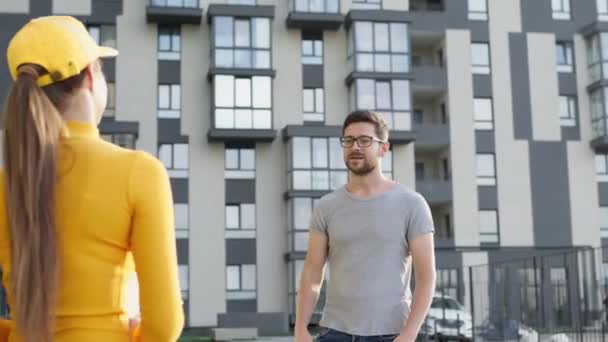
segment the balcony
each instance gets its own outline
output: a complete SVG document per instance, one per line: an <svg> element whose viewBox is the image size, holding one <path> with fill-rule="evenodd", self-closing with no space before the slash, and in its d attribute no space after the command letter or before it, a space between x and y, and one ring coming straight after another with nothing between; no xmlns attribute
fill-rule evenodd
<svg viewBox="0 0 608 342"><path fill-rule="evenodd" d="M290 0L289 7L289 13L287 19L287 28L311 30L338 30L344 22L344 15L341 14L339 0Z"/></svg>
<svg viewBox="0 0 608 342"><path fill-rule="evenodd" d="M416 191L420 192L425 198L430 205L438 205L447 204L452 201L452 184L451 180L416 180Z"/></svg>
<svg viewBox="0 0 608 342"><path fill-rule="evenodd" d="M415 12L441 12L445 11L445 5L444 0L410 0L410 11Z"/></svg>
<svg viewBox="0 0 608 342"><path fill-rule="evenodd" d="M167 25L194 24L199 26L202 20L203 10L200 8L198 0L151 0L146 9L146 17L148 23L153 23Z"/></svg>
<svg viewBox="0 0 608 342"><path fill-rule="evenodd" d="M414 127L416 146L416 150L421 150L432 151L447 147L450 143L450 132L449 125L447 124L421 123L423 124L415 124Z"/></svg>

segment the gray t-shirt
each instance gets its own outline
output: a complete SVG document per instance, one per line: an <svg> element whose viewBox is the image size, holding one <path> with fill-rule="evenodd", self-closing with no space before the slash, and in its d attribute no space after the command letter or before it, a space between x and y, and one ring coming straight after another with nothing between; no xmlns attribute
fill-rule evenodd
<svg viewBox="0 0 608 342"><path fill-rule="evenodd" d="M391 334L398 334L410 310L411 294L409 286L411 274L411 259L407 242L422 234L434 232L433 220L429 206L420 194L397 184L388 191L370 198L362 199L353 196L343 187L325 196L320 200L311 217L311 228L328 235L328 265L330 270L325 307L320 325L353 335L367 336Z"/></svg>

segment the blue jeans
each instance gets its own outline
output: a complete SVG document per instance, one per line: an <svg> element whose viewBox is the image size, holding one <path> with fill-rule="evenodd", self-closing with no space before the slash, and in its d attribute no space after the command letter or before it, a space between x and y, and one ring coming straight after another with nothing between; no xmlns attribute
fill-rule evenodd
<svg viewBox="0 0 608 342"><path fill-rule="evenodd" d="M364 336L352 335L335 330L329 328L321 327L318 335L315 342L390 342L394 340L398 335L394 334L384 335L368 336Z"/></svg>

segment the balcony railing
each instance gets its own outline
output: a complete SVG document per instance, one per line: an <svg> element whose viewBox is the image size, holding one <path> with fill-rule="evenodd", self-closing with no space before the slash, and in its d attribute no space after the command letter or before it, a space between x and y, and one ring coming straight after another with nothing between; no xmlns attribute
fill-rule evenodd
<svg viewBox="0 0 608 342"><path fill-rule="evenodd" d="M289 7L289 12L304 13L328 13L335 14L340 13L340 5L339 0L290 0Z"/></svg>
<svg viewBox="0 0 608 342"><path fill-rule="evenodd" d="M187 8L199 8L199 1L197 0L151 0L150 3L151 6L160 7L166 7Z"/></svg>

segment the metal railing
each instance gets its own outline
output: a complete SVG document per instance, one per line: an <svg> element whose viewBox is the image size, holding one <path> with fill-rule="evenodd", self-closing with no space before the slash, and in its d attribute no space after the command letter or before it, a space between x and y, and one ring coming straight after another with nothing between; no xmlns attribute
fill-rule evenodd
<svg viewBox="0 0 608 342"><path fill-rule="evenodd" d="M199 0L150 0L150 4L151 6L160 7L166 7L187 8L199 8Z"/></svg>

